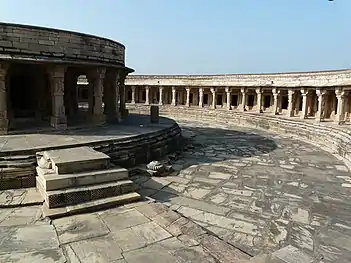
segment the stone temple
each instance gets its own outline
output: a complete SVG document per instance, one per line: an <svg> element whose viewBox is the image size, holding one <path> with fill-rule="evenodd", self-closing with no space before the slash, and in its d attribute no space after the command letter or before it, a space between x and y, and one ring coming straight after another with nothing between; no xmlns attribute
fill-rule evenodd
<svg viewBox="0 0 351 263"><path fill-rule="evenodd" d="M326 263L351 261L351 145L350 115L351 111L351 70L263 74L193 75L138 75L125 65L125 47L120 43L101 37L56 29L5 23L0 24L0 262L82 262L147 263L181 262L210 263Z"/></svg>

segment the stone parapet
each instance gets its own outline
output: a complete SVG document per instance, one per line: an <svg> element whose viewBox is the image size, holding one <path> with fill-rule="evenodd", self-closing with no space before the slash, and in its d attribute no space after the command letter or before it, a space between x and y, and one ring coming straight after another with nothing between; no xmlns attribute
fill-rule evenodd
<svg viewBox="0 0 351 263"><path fill-rule="evenodd" d="M44 61L81 62L85 62L90 64L99 63L111 64L117 66L125 66L125 46L119 43L105 38L75 32L34 26L23 25L4 23L0 23L0 60L35 60Z"/></svg>
<svg viewBox="0 0 351 263"><path fill-rule="evenodd" d="M275 87L297 88L306 87L323 87L346 86L351 85L351 70L336 70L334 71L330 71L286 73L258 74L235 74L213 75L129 75L124 83L127 85L168 86L204 87L220 86L225 87L268 87L266 88Z"/></svg>
<svg viewBox="0 0 351 263"><path fill-rule="evenodd" d="M298 119L291 120L276 116L270 116L257 113L244 113L233 111L228 111L219 109L213 110L205 108L198 109L196 108L164 106L160 106L160 115L170 117L176 120L190 120L208 122L215 124L227 124L235 126L239 125L242 126L249 127L287 134L295 136L299 139L312 143L331 153L342 157L347 165L351 160L351 132L346 128L342 128L339 126L330 126L320 123L312 123ZM145 114L148 112L149 108L142 105L128 105L129 111L134 113Z"/></svg>

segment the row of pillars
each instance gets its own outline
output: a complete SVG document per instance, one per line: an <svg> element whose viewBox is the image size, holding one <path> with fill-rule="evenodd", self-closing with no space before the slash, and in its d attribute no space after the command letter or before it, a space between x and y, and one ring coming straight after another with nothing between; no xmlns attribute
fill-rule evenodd
<svg viewBox="0 0 351 263"><path fill-rule="evenodd" d="M89 69L87 76L89 80L89 112L93 121L96 122L113 121L118 120L121 115L123 116L125 107L125 89L124 82L126 75L125 71L123 69L115 70L117 69L107 70L104 68ZM57 129L66 129L67 125L67 119L65 107L65 100L64 96L65 90L65 78L67 67L63 66L48 66L48 71L51 94L51 102L52 106L50 116L50 125ZM4 63L0 63L0 134L7 134L9 123L7 94L6 79L10 64ZM76 90L77 78L72 83L72 89ZM70 84L70 79L66 77L67 81L66 85ZM74 98L69 98L70 102L74 102ZM105 111L103 108L103 102L105 105ZM68 94L75 96L75 94Z"/></svg>
<svg viewBox="0 0 351 263"><path fill-rule="evenodd" d="M301 90L289 89L288 92L288 104L287 115L290 117L294 116L294 96L295 92L301 92L302 100L302 113L300 116L301 120L307 118L308 114L308 103L307 96L311 90L306 88L299 89ZM336 122L341 123L344 119L345 91L341 88L336 87L335 90L337 101L337 112L335 120ZM318 110L316 114L316 120L320 122L323 118L323 114L325 105L324 101L327 90L317 88L315 91L318 98ZM273 102L273 114L277 116L279 108L279 98L281 95L281 90L278 88L272 88ZM262 96L263 92L262 88L257 88L255 89L257 96L257 111L262 113ZM242 100L239 110L246 111L247 88L241 88ZM226 96L226 100L227 110L231 109L232 90L228 87L225 88ZM216 88L210 88L212 95L211 109L215 109L217 104L216 97ZM198 88L199 94L199 107L203 107L204 88ZM150 101L149 97L150 91L150 87L146 85L145 90L146 96L145 105L150 105ZM176 87L172 87L172 98L171 105L176 106ZM185 105L189 107L190 105L190 88L185 88L186 92L186 101ZM159 89L159 105L163 105L163 93L164 87L160 86ZM131 104L135 104L135 86L131 86L132 96Z"/></svg>

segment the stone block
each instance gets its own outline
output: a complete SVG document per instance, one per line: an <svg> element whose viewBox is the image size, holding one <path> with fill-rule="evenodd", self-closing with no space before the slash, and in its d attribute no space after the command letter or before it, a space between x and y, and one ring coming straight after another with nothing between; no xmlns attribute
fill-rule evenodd
<svg viewBox="0 0 351 263"><path fill-rule="evenodd" d="M100 169L107 168L109 164L110 157L105 154L96 151L89 147L75 147L77 148L72 148L57 150L45 151L43 156L50 159L52 163L52 167L58 175L59 174L72 173L85 171L90 170L96 170Z"/></svg>
<svg viewBox="0 0 351 263"><path fill-rule="evenodd" d="M128 170L123 168L115 168L111 169L97 171L93 171L71 174L63 174L59 175L55 174L44 174L38 173L38 177L42 180L42 185L44 190L49 191L78 186L97 184L123 180L128 178Z"/></svg>

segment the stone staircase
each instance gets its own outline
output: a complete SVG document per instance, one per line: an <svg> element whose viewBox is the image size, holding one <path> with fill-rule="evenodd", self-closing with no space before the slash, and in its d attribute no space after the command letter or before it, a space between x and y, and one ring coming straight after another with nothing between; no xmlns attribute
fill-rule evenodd
<svg viewBox="0 0 351 263"><path fill-rule="evenodd" d="M128 179L128 170L118 167L113 166L110 162L110 157L89 147L78 147L74 148L48 151L37 153L37 170L36 185L40 193L44 200L43 209L44 216L52 217L51 218L80 213L93 211L118 205L129 203L140 199L140 195L134 191L134 185L132 181Z"/></svg>

